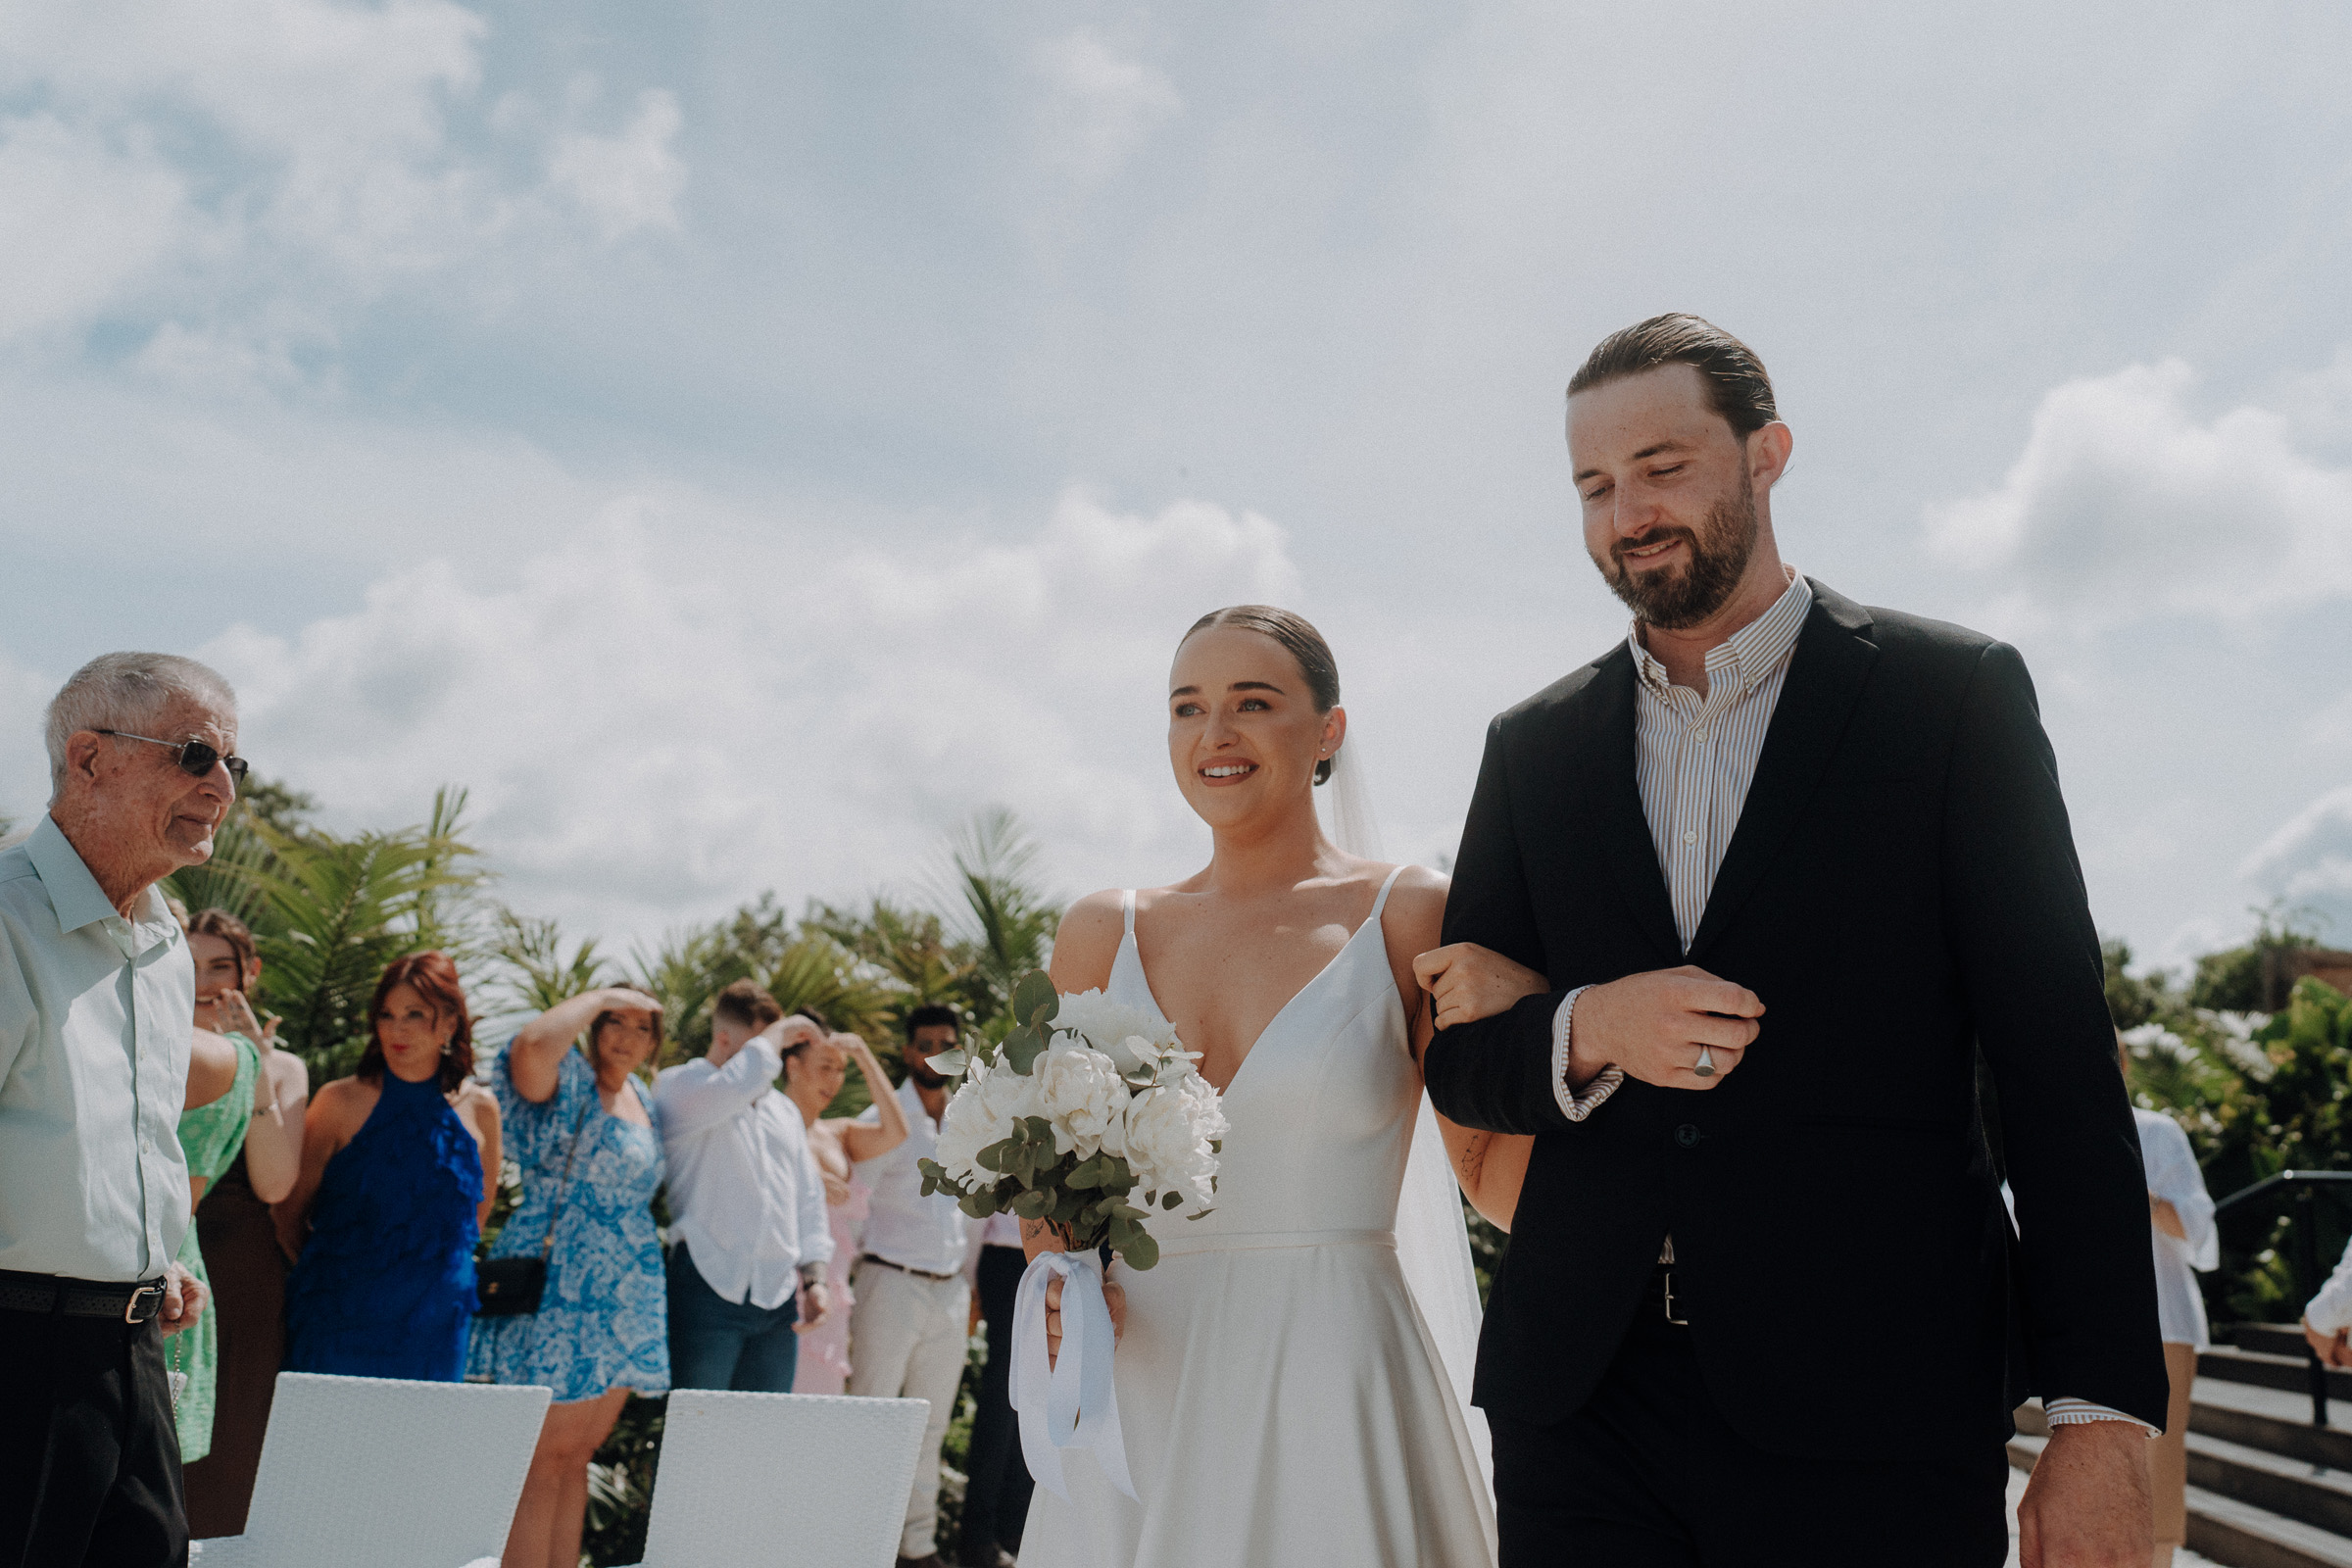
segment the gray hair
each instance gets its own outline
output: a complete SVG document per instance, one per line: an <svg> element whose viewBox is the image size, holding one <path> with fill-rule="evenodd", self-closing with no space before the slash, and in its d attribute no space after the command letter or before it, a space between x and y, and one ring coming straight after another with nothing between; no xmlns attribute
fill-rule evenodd
<svg viewBox="0 0 2352 1568"><path fill-rule="evenodd" d="M183 700L232 719L237 707L234 692L220 673L197 661L174 655L145 652L120 652L99 656L77 670L51 701L46 712L46 741L54 793L62 792L67 771L67 745L76 732L112 728L149 735L174 701Z"/></svg>

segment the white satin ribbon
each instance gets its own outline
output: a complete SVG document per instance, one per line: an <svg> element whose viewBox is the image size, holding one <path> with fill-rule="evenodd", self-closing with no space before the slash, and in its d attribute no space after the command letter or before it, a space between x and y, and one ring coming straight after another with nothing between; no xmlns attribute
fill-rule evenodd
<svg viewBox="0 0 2352 1568"><path fill-rule="evenodd" d="M1115 1334L1102 1290L1100 1254L1091 1250L1080 1252L1045 1252L1030 1263L1016 1291L1009 1398L1018 1416L1024 1457L1034 1479L1069 1502L1060 1452L1066 1448L1090 1449L1105 1479L1131 1499L1137 1496L1126 1462L1112 1370ZM1048 1288L1056 1276L1064 1280L1061 1310L1064 1331L1057 1357L1049 1360L1046 1318Z"/></svg>

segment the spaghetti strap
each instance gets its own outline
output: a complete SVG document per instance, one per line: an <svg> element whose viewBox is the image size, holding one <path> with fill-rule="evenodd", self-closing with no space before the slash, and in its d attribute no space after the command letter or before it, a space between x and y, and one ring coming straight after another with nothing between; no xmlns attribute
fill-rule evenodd
<svg viewBox="0 0 2352 1568"><path fill-rule="evenodd" d="M1122 901L1124 923L1124 935L1128 940L1135 937L1136 890L1131 888L1122 891Z"/></svg>
<svg viewBox="0 0 2352 1568"><path fill-rule="evenodd" d="M1402 863L1393 867L1382 886L1369 918L1370 923L1377 924L1380 920L1392 889L1396 881L1405 867ZM1130 913L1130 929L1132 929L1132 913Z"/></svg>

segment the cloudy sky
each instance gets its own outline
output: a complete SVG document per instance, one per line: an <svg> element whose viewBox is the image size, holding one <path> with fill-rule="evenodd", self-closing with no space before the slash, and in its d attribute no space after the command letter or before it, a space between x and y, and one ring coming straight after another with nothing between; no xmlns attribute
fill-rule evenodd
<svg viewBox="0 0 2352 1568"><path fill-rule="evenodd" d="M1726 6L871 0L858 5L5 0L0 15L0 811L39 809L38 707L82 659L122 645L197 652L241 688L245 753L354 827L418 820L438 782L465 782L508 899L622 947L772 887L790 901L908 885L951 824L991 802L1017 808L1046 841L1062 891L1181 875L1206 845L1165 775L1158 683L1175 637L1201 610L1245 598L1293 604L1332 635L1393 852L1432 858L1452 848L1488 715L1601 650L1623 624L1580 550L1559 429L1563 381L1596 337L1656 310L1697 310L1754 343L1774 370L1798 454L1775 506L1788 557L1851 596L1981 625L2020 644L2041 684L2101 926L2171 961L2243 932L2249 906L2285 898L2352 929L2352 108L2342 8L1986 4L1936 19L1877 5Z"/></svg>

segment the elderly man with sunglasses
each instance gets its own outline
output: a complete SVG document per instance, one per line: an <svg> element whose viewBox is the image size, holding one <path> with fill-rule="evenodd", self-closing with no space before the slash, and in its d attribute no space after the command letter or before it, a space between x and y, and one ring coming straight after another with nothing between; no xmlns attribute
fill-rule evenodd
<svg viewBox="0 0 2352 1568"><path fill-rule="evenodd" d="M172 1261L190 1220L189 1179L176 1134L191 1061L194 973L185 939L154 883L176 869L206 861L247 765L235 756L235 698L220 676L194 661L152 653L103 655L73 676L48 708L46 739L54 788L48 810L25 840L0 853L0 1563L184 1565L188 1544L172 1402L161 1339L191 1326L203 1308L203 1290Z"/></svg>

